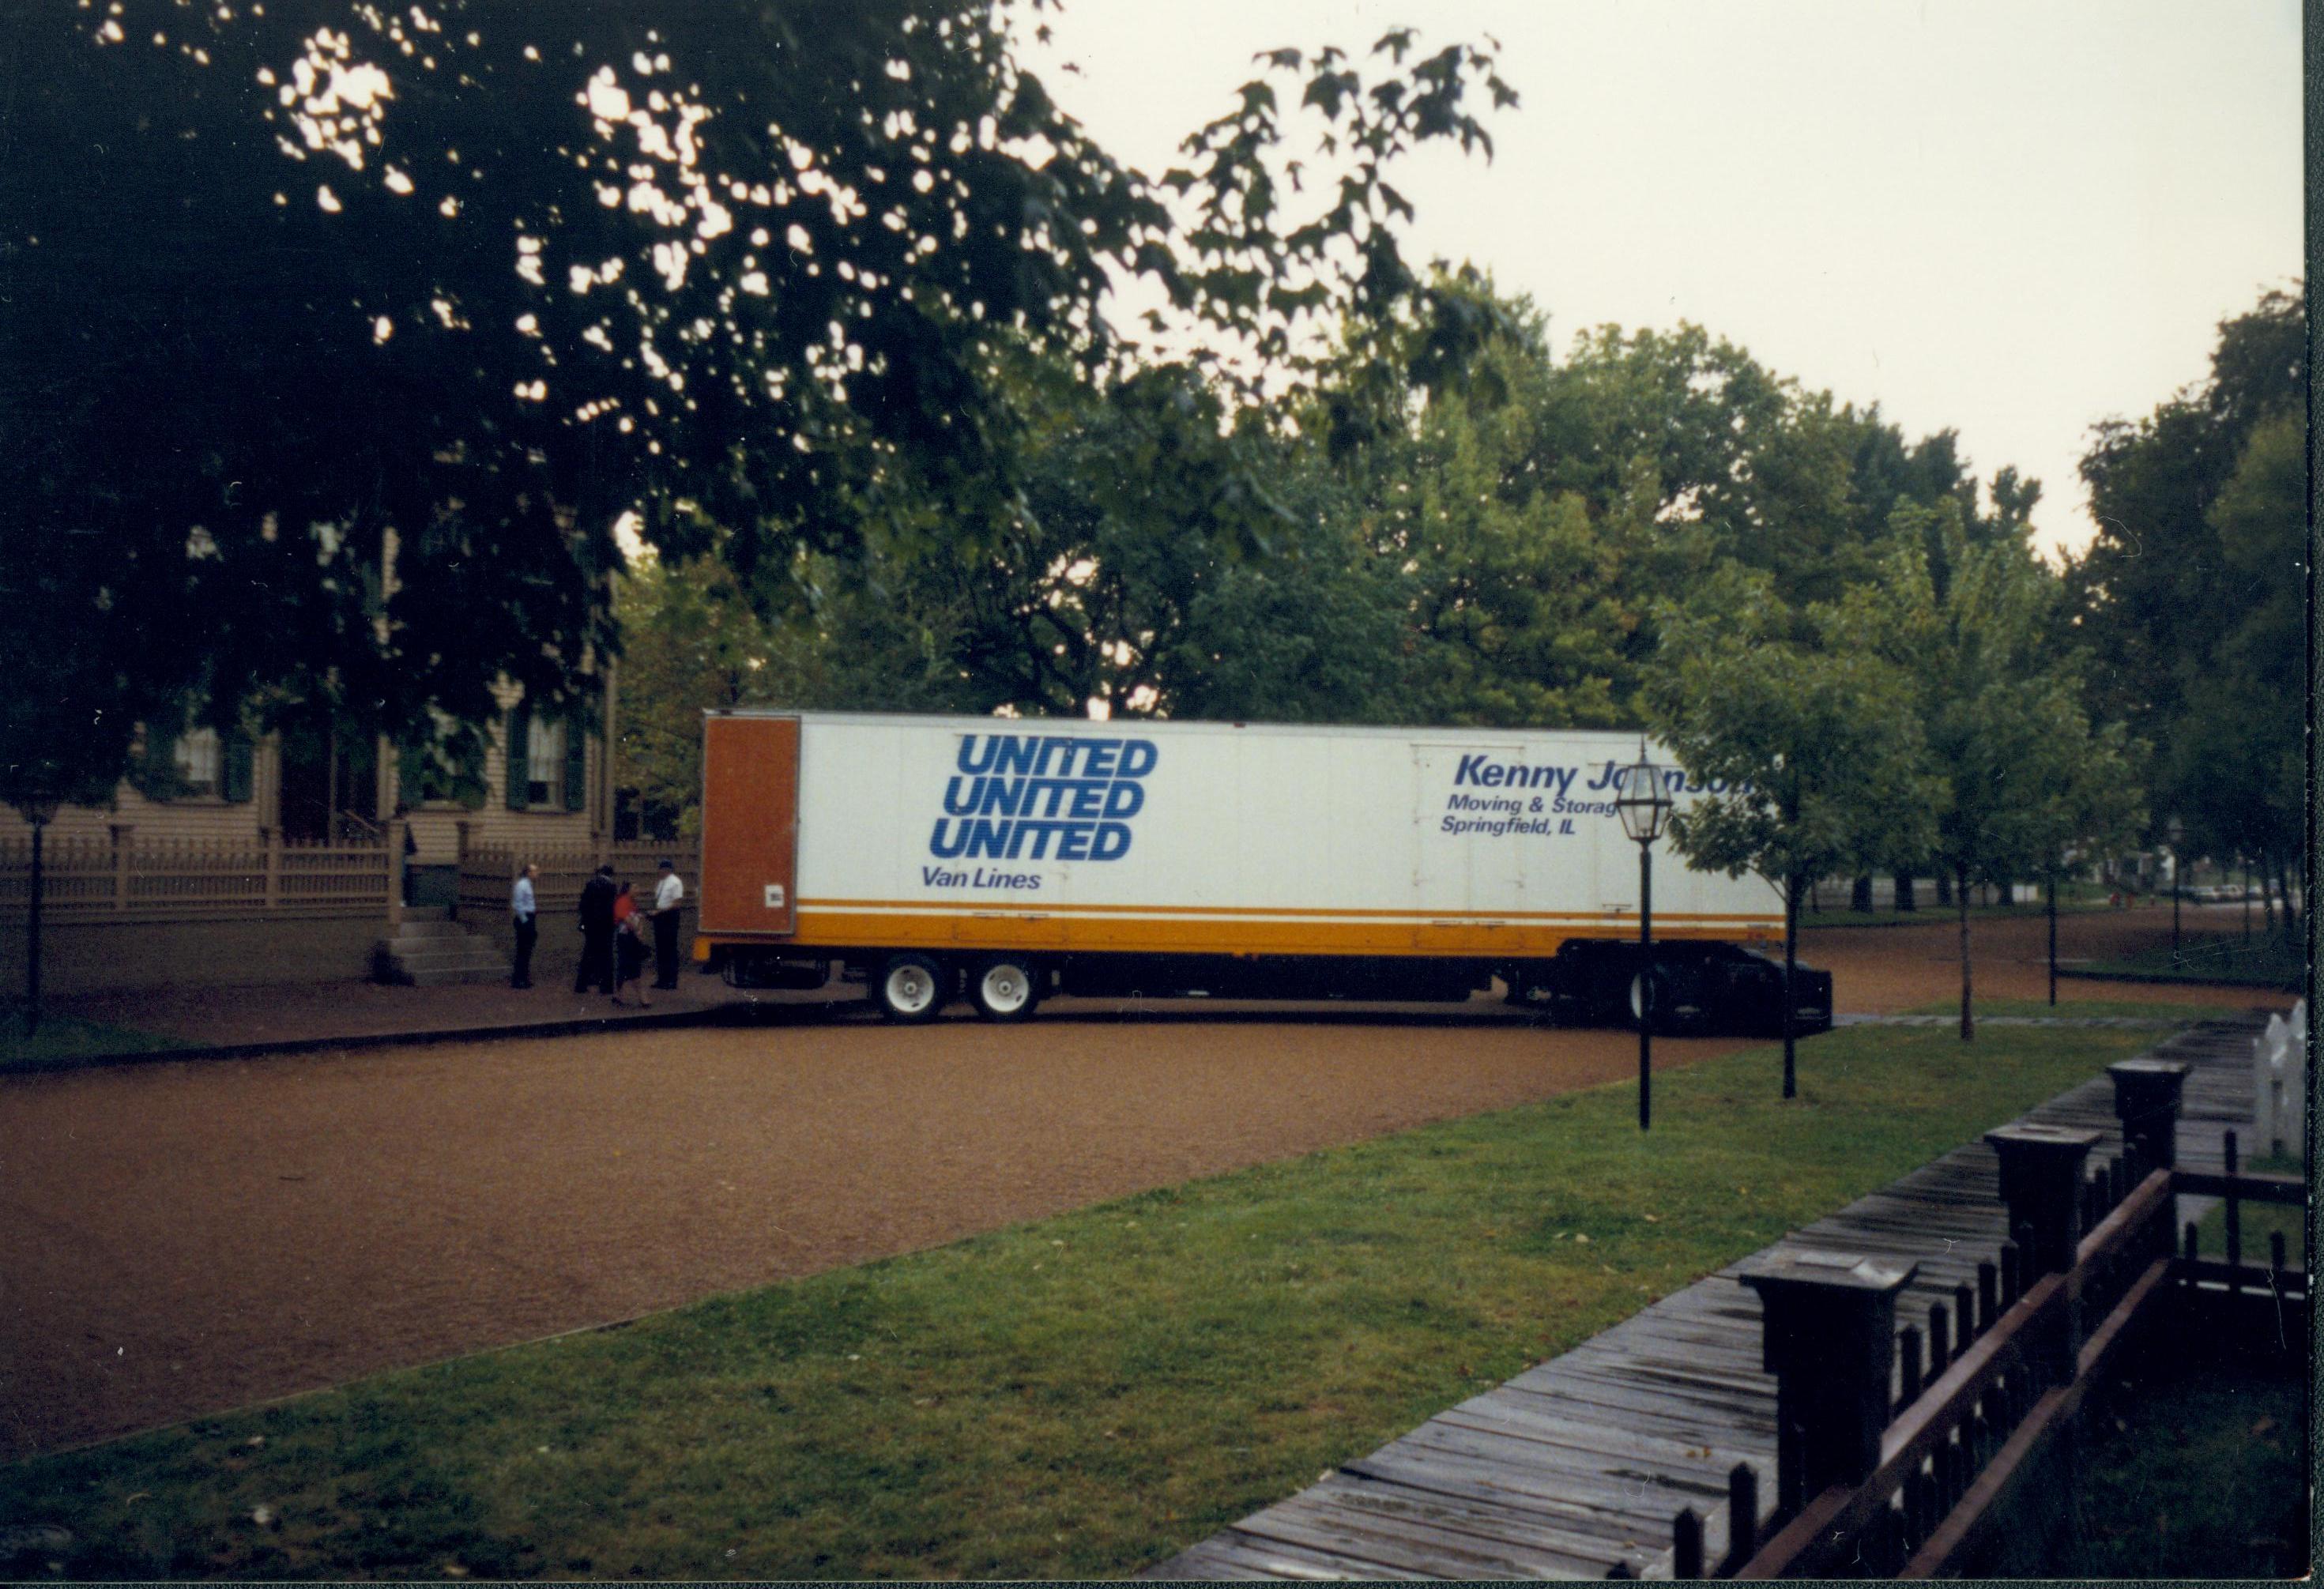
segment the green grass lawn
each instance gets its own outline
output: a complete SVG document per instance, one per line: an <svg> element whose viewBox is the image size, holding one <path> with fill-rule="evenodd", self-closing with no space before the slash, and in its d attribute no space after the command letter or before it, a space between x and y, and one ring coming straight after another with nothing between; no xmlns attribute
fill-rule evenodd
<svg viewBox="0 0 2324 1589"><path fill-rule="evenodd" d="M0 1522L61 1525L74 1542L14 1567L92 1576L588 1575L669 1577L1106 1576L1144 1566L1748 1252L2142 1049L2153 1032L1996 1028L1967 1046L1945 1030L1857 1028L1802 1045L1800 1099L1779 1101L1777 1051L1761 1048L1658 1076L1654 1132L1637 1132L1632 1088L1616 1085L1160 1190L907 1256L715 1299L626 1326L507 1349L0 1470Z"/></svg>
<svg viewBox="0 0 2324 1589"><path fill-rule="evenodd" d="M2208 1365L2137 1384L2130 1392L2101 1400L2088 1420L2083 1478L2074 1500L2077 1524L2044 1573L2061 1578L2297 1578L2308 1568L2308 1526L2302 1458L2307 1422L2305 1388L2296 1376L2264 1376Z"/></svg>
<svg viewBox="0 0 2324 1589"><path fill-rule="evenodd" d="M2169 944L2120 960L2098 962L2076 968L2078 974L2131 975L2161 980L2280 989L2304 989L2309 970L2303 948L2257 932L2252 938L2209 934L2182 936L2181 952L2175 964Z"/></svg>
<svg viewBox="0 0 2324 1589"><path fill-rule="evenodd" d="M0 1010L0 1070L37 1066L46 1062L106 1054L155 1051L186 1046L176 1039L143 1031L63 1016L44 1014L36 1030L27 1035L21 1009Z"/></svg>

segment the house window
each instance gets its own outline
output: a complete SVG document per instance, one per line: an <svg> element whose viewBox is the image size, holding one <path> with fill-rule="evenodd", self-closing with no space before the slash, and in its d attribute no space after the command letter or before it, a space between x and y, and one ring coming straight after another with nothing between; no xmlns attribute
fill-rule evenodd
<svg viewBox="0 0 2324 1589"><path fill-rule="evenodd" d="M172 746L173 765L187 793L207 795L219 792L221 763L220 743L217 730L205 727L180 734Z"/></svg>
<svg viewBox="0 0 2324 1589"><path fill-rule="evenodd" d="M559 800L564 786L567 726L562 720L536 718L530 723L527 746L528 805L543 808Z"/></svg>
<svg viewBox="0 0 2324 1589"><path fill-rule="evenodd" d="M398 804L408 807L456 803L473 808L484 796L483 780L472 748L461 744L460 726L449 715L432 706L429 707L433 733L428 740L398 748Z"/></svg>

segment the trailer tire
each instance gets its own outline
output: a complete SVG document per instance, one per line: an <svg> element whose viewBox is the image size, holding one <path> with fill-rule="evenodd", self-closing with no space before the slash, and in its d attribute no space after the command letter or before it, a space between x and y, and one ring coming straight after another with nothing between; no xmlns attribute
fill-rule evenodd
<svg viewBox="0 0 2324 1589"><path fill-rule="evenodd" d="M929 956L915 953L899 953L885 957L879 965L872 984L872 997L884 1017L894 1023L914 1024L932 1021L950 1000L950 974Z"/></svg>
<svg viewBox="0 0 2324 1589"><path fill-rule="evenodd" d="M1042 998L1040 975L1022 957L1004 955L986 957L971 967L968 986L970 999L981 1018L996 1022L1017 1022L1029 1018Z"/></svg>

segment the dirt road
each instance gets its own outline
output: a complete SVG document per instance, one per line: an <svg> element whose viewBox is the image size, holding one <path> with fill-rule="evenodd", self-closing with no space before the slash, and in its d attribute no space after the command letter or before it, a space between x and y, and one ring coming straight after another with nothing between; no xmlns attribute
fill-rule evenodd
<svg viewBox="0 0 2324 1589"><path fill-rule="evenodd" d="M1634 1072L1637 1040L1625 1031L1550 1031L1483 999L1466 1006L1280 1011L1277 1007L1056 1005L1025 1029L954 1021L903 1030L804 1007L783 1024L143 1066L0 1081L0 1457L54 1447L934 1243L1103 1198L1622 1077ZM1835 970L1844 1011L1891 1010L1946 996L1958 986L1948 926L1814 933L1807 956ZM2038 922L1985 928L1979 986L1994 997L2039 997ZM2153 925L2086 917L2076 921L2076 952ZM1656 1044L1657 1065L1683 1065L1739 1046L1709 1039ZM2086 996L2153 998L2166 990L2085 984ZM2240 1006L2261 1001L2222 991L2210 1002Z"/></svg>

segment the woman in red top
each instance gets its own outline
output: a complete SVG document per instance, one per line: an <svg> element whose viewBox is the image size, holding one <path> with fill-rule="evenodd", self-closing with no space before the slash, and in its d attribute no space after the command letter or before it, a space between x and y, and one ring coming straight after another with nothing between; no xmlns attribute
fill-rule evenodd
<svg viewBox="0 0 2324 1589"><path fill-rule="evenodd" d="M638 1003L642 1007L650 1004L641 980L647 952L642 932L642 924L630 883L622 883L613 906L613 944L616 960L616 984L613 1001L617 1004L624 1003L623 993L633 984L637 986Z"/></svg>

